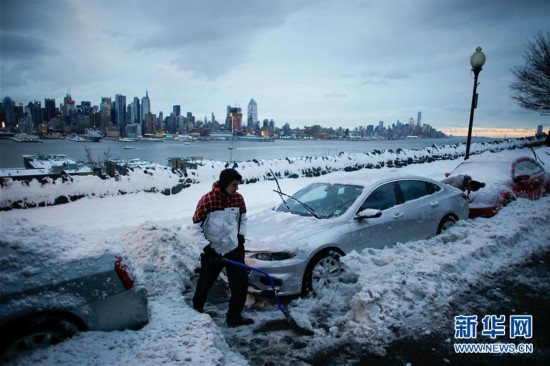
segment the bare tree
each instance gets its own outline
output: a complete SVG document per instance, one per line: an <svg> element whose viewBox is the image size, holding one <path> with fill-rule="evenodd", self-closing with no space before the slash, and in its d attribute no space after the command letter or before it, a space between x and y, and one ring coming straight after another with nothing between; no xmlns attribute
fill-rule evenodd
<svg viewBox="0 0 550 366"><path fill-rule="evenodd" d="M96 166L96 163L93 158L91 149L87 146L84 147L85 150L87 162L85 163L90 164Z"/></svg>
<svg viewBox="0 0 550 366"><path fill-rule="evenodd" d="M517 101L520 106L524 108L541 112L550 112L550 32L544 33L540 32L535 36L533 41L529 41L527 45L527 49L524 55L525 65L514 67L512 71L515 77L510 86L512 93L512 98Z"/></svg>
<svg viewBox="0 0 550 366"><path fill-rule="evenodd" d="M103 166L105 161L111 160L113 156L111 151L111 147L109 146L108 146L106 151L103 152L103 156L97 156L97 158L94 158L91 150L89 147L85 146L84 148L86 153L86 157L88 161L88 163L94 166L95 167L101 167Z"/></svg>

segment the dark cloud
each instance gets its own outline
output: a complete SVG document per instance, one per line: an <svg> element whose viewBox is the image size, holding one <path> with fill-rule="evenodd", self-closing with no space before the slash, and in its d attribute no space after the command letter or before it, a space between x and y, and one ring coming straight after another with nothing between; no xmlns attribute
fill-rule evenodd
<svg viewBox="0 0 550 366"><path fill-rule="evenodd" d="M182 71L191 73L196 76L211 79L215 79L240 64L249 52L249 44L254 42L256 35L266 29L282 26L291 14L299 10L304 6L297 3L286 1L252 1L244 0L213 2L193 1L171 1L163 1L162 11L158 8L151 9L147 14L149 25L147 33L142 32L133 43L132 49L141 51L150 49L178 54L172 60L172 64L177 65ZM167 13L164 9L171 9Z"/></svg>
<svg viewBox="0 0 550 366"><path fill-rule="evenodd" d="M0 6L0 31L21 34L30 34L46 38L52 36L52 33L56 35L60 35L64 32L67 34L74 32L78 24L78 19L76 16L75 2L64 0L2 0Z"/></svg>
<svg viewBox="0 0 550 366"><path fill-rule="evenodd" d="M39 56L45 56L54 55L58 53L57 51L47 44L47 42L42 39L26 35L22 35L5 32L1 32L0 35L0 53L4 61L9 60L25 60L34 59L39 62Z"/></svg>
<svg viewBox="0 0 550 366"><path fill-rule="evenodd" d="M503 24L514 26L518 26L518 19L523 19L527 21L533 21L536 19L548 19L550 12L550 2L546 0L487 0L483 1L475 0L463 0L459 1L432 1L425 3L426 6L420 7L418 14L418 24L426 24L432 26L437 26L448 29L456 27L469 28L474 32L480 28L499 26Z"/></svg>
<svg viewBox="0 0 550 366"><path fill-rule="evenodd" d="M353 111L337 111L333 113L364 114L365 107L380 115L396 109L395 100L442 111L440 118L451 121L467 118L472 83L468 59L479 44L487 55L480 87L482 98L475 118L491 113L510 101L507 86L511 77L510 69L521 61L525 43L542 26L548 28L549 1L474 0L454 1L424 0L414 1L383 1L279 0L159 0L0 0L0 78L3 93L26 100L53 96L53 91L70 89L91 94L85 98L93 100L103 93L140 93L146 88L160 90L153 104L155 110L162 100L164 111L179 99L201 104L206 111L214 105L225 105L225 100L261 92L272 105L285 103L279 94L296 99L299 111L288 111L289 116L328 116L316 107L312 111L289 86L306 84L317 96L320 90L324 98L350 98L362 92L373 105L358 104ZM503 120L523 111L505 106L503 114L492 119ZM409 92L422 87L425 93ZM287 95L276 90L289 90ZM183 85L173 91L174 85Z"/></svg>
<svg viewBox="0 0 550 366"><path fill-rule="evenodd" d="M149 8L143 17L151 24L157 25L157 29L147 34L141 34L134 46L139 49L150 48L160 49L164 48L173 49L178 49L194 44L209 44L221 42L246 42L252 36L263 29L283 25L290 14L301 7L288 1L256 1L242 0L213 2L209 1L187 1L165 0L162 7Z"/></svg>

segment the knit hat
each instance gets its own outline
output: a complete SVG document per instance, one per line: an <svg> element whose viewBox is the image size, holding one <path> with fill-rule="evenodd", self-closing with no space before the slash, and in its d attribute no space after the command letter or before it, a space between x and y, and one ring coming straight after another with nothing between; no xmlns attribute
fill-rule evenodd
<svg viewBox="0 0 550 366"><path fill-rule="evenodd" d="M232 181L236 180L240 182L242 180L242 176L234 169L229 168L231 169L226 169L224 170L220 173L218 185L223 192L225 192L227 188Z"/></svg>

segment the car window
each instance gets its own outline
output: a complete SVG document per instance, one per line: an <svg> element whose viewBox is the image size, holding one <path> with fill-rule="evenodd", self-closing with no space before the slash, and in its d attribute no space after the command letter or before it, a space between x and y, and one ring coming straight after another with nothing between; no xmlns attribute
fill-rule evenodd
<svg viewBox="0 0 550 366"><path fill-rule="evenodd" d="M340 216L352 205L363 192L363 187L355 185L343 184L314 183L305 187L293 195L297 199L311 208L318 217L323 218L328 218ZM307 208L297 201L287 197L286 204L281 204L276 211L286 212L290 211L295 214L307 216L311 215Z"/></svg>
<svg viewBox="0 0 550 366"><path fill-rule="evenodd" d="M528 160L518 162L515 166L515 175L516 177L520 175L535 175L541 173L543 170L539 165L533 162Z"/></svg>
<svg viewBox="0 0 550 366"><path fill-rule="evenodd" d="M396 194L395 196L394 182L390 183L387 183L375 189L366 199L359 210L360 211L368 208L381 210L385 210L397 204Z"/></svg>
<svg viewBox="0 0 550 366"><path fill-rule="evenodd" d="M437 192L441 190L441 188L436 184L429 182L425 182L427 191L428 191L428 194L432 194Z"/></svg>
<svg viewBox="0 0 550 366"><path fill-rule="evenodd" d="M428 195L432 194L440 190L440 187L432 183L424 181L418 180L403 180L398 182L405 202L419 198Z"/></svg>
<svg viewBox="0 0 550 366"><path fill-rule="evenodd" d="M303 194L298 194L299 198L302 202L306 203L323 199L327 196L327 192L326 187L327 186L319 184L321 185L315 185L311 187L308 190L299 192Z"/></svg>

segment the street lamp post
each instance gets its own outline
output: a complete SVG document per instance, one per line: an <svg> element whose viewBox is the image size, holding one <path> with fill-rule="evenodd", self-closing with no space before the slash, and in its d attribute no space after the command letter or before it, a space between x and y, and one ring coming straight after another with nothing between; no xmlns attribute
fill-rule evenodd
<svg viewBox="0 0 550 366"><path fill-rule="evenodd" d="M477 106L477 96L478 76L485 62L486 58L485 54L482 51L481 47L477 47L475 53L471 56L470 61L471 66L474 73L474 82L472 99L470 115L468 132L465 159L466 161L469 157L471 141L471 137L473 124L474 110Z"/></svg>

